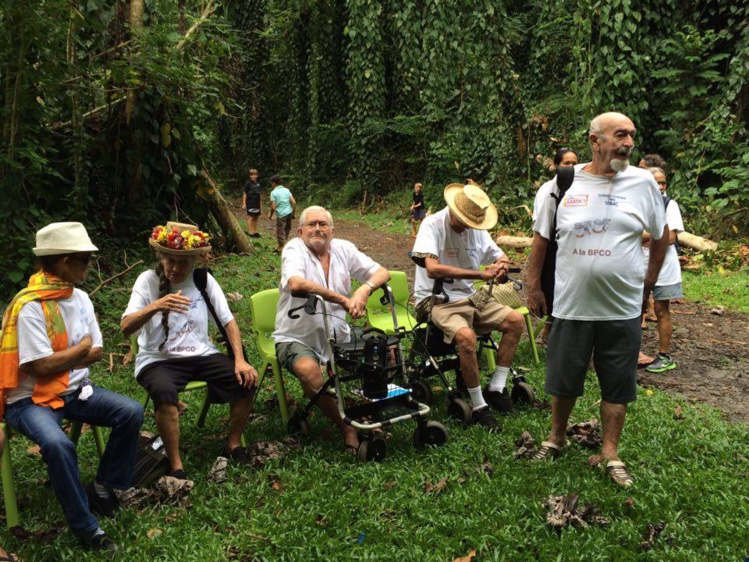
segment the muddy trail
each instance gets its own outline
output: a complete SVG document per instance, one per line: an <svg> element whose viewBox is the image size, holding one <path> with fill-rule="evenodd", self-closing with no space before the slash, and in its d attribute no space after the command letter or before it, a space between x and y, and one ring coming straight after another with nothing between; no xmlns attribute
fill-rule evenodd
<svg viewBox="0 0 749 562"><path fill-rule="evenodd" d="M704 403L719 409L728 420L749 422L749 315L723 310L684 300L671 306L674 329L672 344L672 355L677 364L677 369L659 374L651 374L642 369L638 379L641 385L658 388L682 395L687 400ZM359 221L336 221L336 236L353 242L364 252L388 269L406 271L411 283L415 267L407 255L412 248L413 238L409 235L389 233L371 228L364 217ZM658 343L656 323L648 323L648 329L643 331L642 351L648 355L656 356ZM263 216L260 223L260 230L264 236L275 237L275 223ZM525 268L525 255L511 250L507 253L517 266Z"/></svg>

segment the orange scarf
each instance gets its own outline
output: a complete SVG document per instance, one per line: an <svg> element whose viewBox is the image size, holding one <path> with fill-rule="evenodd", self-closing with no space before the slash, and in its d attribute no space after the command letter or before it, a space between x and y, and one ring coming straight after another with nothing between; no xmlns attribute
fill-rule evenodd
<svg viewBox="0 0 749 562"><path fill-rule="evenodd" d="M30 277L28 286L16 295L6 310L2 322L2 336L0 340L0 416L4 415L5 401L8 391L17 388L19 381L19 359L17 326L18 316L23 306L30 302L40 301L45 316L47 331L54 352L67 349L68 338L67 331L56 300L68 298L73 294L73 285L57 277L43 271L39 271ZM32 402L55 409L64 406L64 401L58 396L68 388L69 380L69 370L45 377L37 377L32 395Z"/></svg>

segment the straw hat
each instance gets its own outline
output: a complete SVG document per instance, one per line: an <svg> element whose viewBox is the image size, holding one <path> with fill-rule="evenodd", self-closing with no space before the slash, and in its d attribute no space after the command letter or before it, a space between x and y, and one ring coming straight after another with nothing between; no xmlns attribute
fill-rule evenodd
<svg viewBox="0 0 749 562"><path fill-rule="evenodd" d="M496 208L484 191L477 185L452 183L447 186L444 191L444 198L449 208L460 221L471 228L479 230L487 230L496 225L498 218L498 213Z"/></svg>
<svg viewBox="0 0 749 562"><path fill-rule="evenodd" d="M210 236L206 233L199 231L197 226L190 224L170 221L164 226L156 226L149 239L149 244L155 249L160 252L173 255L196 255L210 252L212 248L209 243Z"/></svg>
<svg viewBox="0 0 749 562"><path fill-rule="evenodd" d="M66 254L82 252L95 252L99 250L91 241L83 224L76 222L60 222L50 224L39 230L36 234L36 245L33 249L35 256L46 256Z"/></svg>

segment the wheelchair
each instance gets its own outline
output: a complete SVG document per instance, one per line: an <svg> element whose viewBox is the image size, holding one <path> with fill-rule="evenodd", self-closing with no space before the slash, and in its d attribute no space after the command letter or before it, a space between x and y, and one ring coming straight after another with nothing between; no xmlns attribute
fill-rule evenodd
<svg viewBox="0 0 749 562"><path fill-rule="evenodd" d="M328 395L336 400L339 413L344 422L358 430L360 443L357 453L358 460L381 462L387 456L387 442L380 430L390 425L410 420L416 421L417 426L413 435L413 444L417 450L424 449L427 445L440 446L446 444L448 437L447 429L441 424L428 419L431 407L413 398L412 390L396 383L404 381L405 366L400 341L406 335L402 330L393 336L387 336L382 330L368 329L348 343L337 343L332 333L325 301L317 294L293 293L294 297L307 299L305 304L290 310L288 314L290 318L299 318L299 311L303 309L305 314L322 314L330 360L324 365L328 376L323 385L303 408L297 408L288 423L289 432L309 435L310 429L308 418L310 412L321 396ZM389 300L394 305L392 292L386 284L382 289Z"/></svg>
<svg viewBox="0 0 749 562"><path fill-rule="evenodd" d="M455 344L444 342L444 334L431 320L432 309L436 305L448 302L449 298L444 290L444 284L453 282L448 279L437 279L423 311L417 311L416 318L419 323L413 331L413 337L408 359L409 368L406 373L407 385L411 390L414 399L430 405L434 399L432 387L428 379L436 377L447 392L448 405L447 412L449 416L468 425L472 420L472 409L465 399L467 390L461 374L460 362ZM534 402L535 394L527 380L513 368L510 368L510 378L512 385L510 396L513 402L518 405L528 405ZM477 357L493 355L499 347L490 334L477 335L478 342ZM446 375L450 370L455 373L455 386L451 385ZM519 283L509 277L508 282Z"/></svg>

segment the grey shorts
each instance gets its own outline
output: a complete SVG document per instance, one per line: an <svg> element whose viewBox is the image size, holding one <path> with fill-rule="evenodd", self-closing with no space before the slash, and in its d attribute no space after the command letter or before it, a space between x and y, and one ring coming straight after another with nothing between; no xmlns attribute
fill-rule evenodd
<svg viewBox="0 0 749 562"><path fill-rule="evenodd" d="M316 353L308 346L297 342L281 342L276 344L276 355L281 367L287 371L293 373L292 367L296 360L305 357L309 357L313 359L319 364L321 364L320 360Z"/></svg>
<svg viewBox="0 0 749 562"><path fill-rule="evenodd" d="M601 390L602 399L608 403L625 404L636 400L637 359L642 337L641 320L639 316L629 320L597 321L585 321L561 319L555 318L548 338L547 355L547 367L545 391L553 396L566 398L583 396L584 384L590 359L594 357L596 373Z"/></svg>
<svg viewBox="0 0 749 562"><path fill-rule="evenodd" d="M682 287L682 283L679 283L671 285L654 287L652 294L655 301L666 301L684 297L683 296Z"/></svg>

